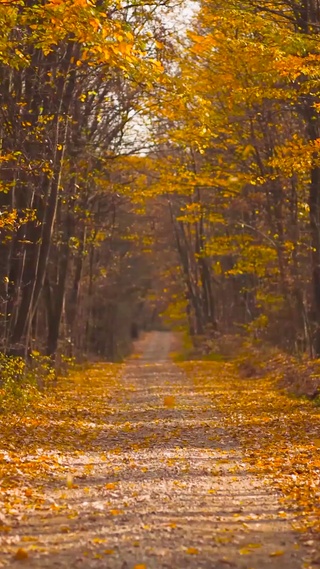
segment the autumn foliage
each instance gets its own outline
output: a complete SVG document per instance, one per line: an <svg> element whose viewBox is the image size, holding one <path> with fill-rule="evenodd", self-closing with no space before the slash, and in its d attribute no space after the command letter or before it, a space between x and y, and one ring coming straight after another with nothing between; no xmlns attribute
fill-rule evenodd
<svg viewBox="0 0 320 569"><path fill-rule="evenodd" d="M158 313L162 313L166 323L187 330L192 337L211 338L227 334L270 343L288 352L317 356L320 352L319 128L318 47L319 15L314 2L201 2L189 10L189 23L181 28L177 13L169 2L154 2L154 10L140 2L133 8L121 3L52 1L39 4L35 2L0 2L0 18L5 32L1 41L2 114L1 149L1 338L3 352L25 356L35 349L53 358L63 352L70 356L96 353L113 359L122 357L129 350L131 326L146 327L159 325ZM169 26L171 14L177 21L176 30Z"/></svg>
<svg viewBox="0 0 320 569"><path fill-rule="evenodd" d="M167 501L186 484L174 478L176 471L187 477L193 499L215 504L211 480L222 472L200 462L231 451L213 447L222 437L233 442L241 459L226 468L231 481L241 485L240 472L279 489L284 511L277 509L277 520L285 518L290 504L301 540L312 546L319 532L320 250L320 10L317 0L200 0L196 3L165 0L125 2L121 0L0 0L0 437L0 535L8 563L33 562L33 551L39 561L44 551L36 536L23 534L20 523L28 524L28 512L55 526L60 514L64 521L50 546L59 561L61 536L72 534L68 547L76 549L83 526L77 522L80 509L86 510L91 560L108 559L120 551L103 536L95 535L97 519L113 528L115 517L127 528L130 510L152 502L132 489L162 479L163 472L174 482ZM195 358L178 368L168 361L169 338L157 332L148 346L148 330L178 330L171 355L178 361ZM196 541L182 544L178 554L196 561L206 552ZM136 352L125 367L122 363L141 334L146 341L146 361ZM140 541L134 540L131 568L148 569L143 558L135 555ZM255 555L260 542L237 548L236 555ZM161 522L170 539L181 520ZM130 480L134 472L131 495L118 491L118 483ZM204 496L194 494L197 483L211 486ZM286 551L269 548L268 557L281 557ZM70 507L70 496L78 497L81 507ZM143 524L148 539L158 532ZM148 480L150 455L156 468ZM160 453L169 445L168 458ZM229 564L227 556L218 562Z"/></svg>
<svg viewBox="0 0 320 569"><path fill-rule="evenodd" d="M145 5L141 2L132 7L116 2L66 1L30 2L0 2L0 21L2 29L0 65L1 87L1 120L0 193L1 205L0 330L2 351L25 358L33 351L39 351L54 359L58 351L70 355L95 353L114 358L121 357L128 350L131 320L135 318L139 281L133 290L116 293L124 280L130 280L130 261L137 254L128 229L132 223L130 200L120 189L124 182L117 173L116 157L136 152L144 143L141 138L138 142L130 124L150 83L157 80L163 69L156 55L155 41L162 28L157 8L166 9L166 2ZM105 307L101 311L101 297L108 298ZM135 306L125 320L122 314L130 311L130 304Z"/></svg>
<svg viewBox="0 0 320 569"><path fill-rule="evenodd" d="M192 335L247 334L254 340L272 343L287 351L319 356L319 266L320 262L319 225L319 14L314 2L203 2L186 39L164 52L162 60L170 82L170 89L160 84L155 93L152 110L157 148L149 165L152 171L145 190L150 195L162 194L166 197L172 218L172 235L179 258L181 290L179 303L183 296L185 320Z"/></svg>

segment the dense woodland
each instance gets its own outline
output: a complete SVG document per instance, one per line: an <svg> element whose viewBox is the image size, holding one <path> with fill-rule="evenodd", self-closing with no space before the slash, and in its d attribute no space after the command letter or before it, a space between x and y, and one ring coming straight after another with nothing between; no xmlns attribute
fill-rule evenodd
<svg viewBox="0 0 320 569"><path fill-rule="evenodd" d="M192 338L246 337L275 345L284 351L320 356L320 0L206 0L190 5L188 27L178 25L179 3L163 0L130 2L95 0L0 1L1 42L0 51L1 170L0 337L3 354L26 356L38 352L54 358L58 355L117 358L125 356L138 329L168 326L185 330Z"/></svg>

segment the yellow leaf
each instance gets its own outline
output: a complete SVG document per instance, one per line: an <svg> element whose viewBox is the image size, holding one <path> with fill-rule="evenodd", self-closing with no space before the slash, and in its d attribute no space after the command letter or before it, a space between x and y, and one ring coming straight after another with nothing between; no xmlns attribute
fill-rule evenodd
<svg viewBox="0 0 320 569"><path fill-rule="evenodd" d="M270 557L274 557L281 556L285 553L283 550L280 550L273 552L269 554Z"/></svg>
<svg viewBox="0 0 320 569"><path fill-rule="evenodd" d="M138 564L134 566L133 569L147 569L146 565L144 564Z"/></svg>
<svg viewBox="0 0 320 569"><path fill-rule="evenodd" d="M250 543L246 545L246 546L239 550L240 555L247 555L251 553L255 549L261 548L259 547L263 546L259 543Z"/></svg>
<svg viewBox="0 0 320 569"><path fill-rule="evenodd" d="M240 555L247 555L252 553L252 550L249 548L243 548L239 550Z"/></svg>

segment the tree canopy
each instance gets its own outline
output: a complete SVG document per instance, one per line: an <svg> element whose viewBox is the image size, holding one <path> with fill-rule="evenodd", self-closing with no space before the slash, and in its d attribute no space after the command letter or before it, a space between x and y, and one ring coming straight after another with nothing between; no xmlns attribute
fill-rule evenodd
<svg viewBox="0 0 320 569"><path fill-rule="evenodd" d="M1 108L1 214L0 319L2 352L26 356L36 349L52 357L61 352L73 354L95 353L110 358L121 357L127 351L135 327L176 326L195 337L214 338L225 335L247 336L269 342L291 352L307 352L311 357L320 355L320 115L319 48L320 10L317 1L200 1L195 7L193 17L183 30L172 24L177 14L174 3L166 0L130 3L81 0L15 1L0 2L0 21L3 29L0 52Z"/></svg>

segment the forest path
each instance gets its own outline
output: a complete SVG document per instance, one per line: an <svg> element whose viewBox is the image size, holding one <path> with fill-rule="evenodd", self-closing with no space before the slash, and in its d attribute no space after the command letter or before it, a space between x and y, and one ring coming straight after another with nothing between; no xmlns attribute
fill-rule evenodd
<svg viewBox="0 0 320 569"><path fill-rule="evenodd" d="M23 514L8 536L3 538L0 567L54 568L101 569L201 569L222 569L230 566L239 569L292 569L309 567L308 548L300 544L292 528L293 513L280 503L274 489L262 478L250 473L234 438L223 426L218 412L214 410L211 400L196 389L194 382L169 359L173 336L169 333L154 332L146 336L139 344L141 355L129 360L108 394L112 407L90 450L82 449L80 439L77 448L62 455L64 474L40 482L38 493L44 497Z"/></svg>

